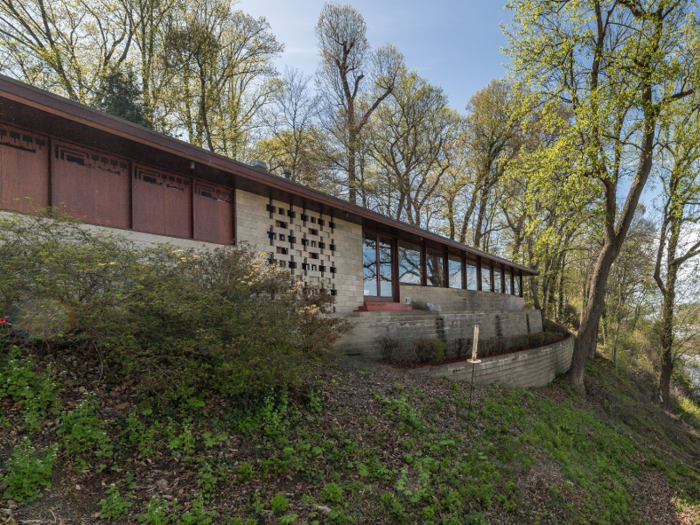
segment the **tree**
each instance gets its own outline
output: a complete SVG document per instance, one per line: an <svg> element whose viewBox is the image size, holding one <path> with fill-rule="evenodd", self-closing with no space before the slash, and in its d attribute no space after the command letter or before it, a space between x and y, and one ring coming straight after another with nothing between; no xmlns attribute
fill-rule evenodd
<svg viewBox="0 0 700 525"><path fill-rule="evenodd" d="M455 141L459 116L448 106L447 97L441 88L432 85L416 73L411 72L400 79L391 95L374 114L375 123L370 139L370 154L377 164L379 177L385 180L389 190L384 199L383 211L416 226L425 226L427 222L424 215L425 208L437 197L436 192L441 183L442 177L450 165L449 151Z"/></svg>
<svg viewBox="0 0 700 525"><path fill-rule="evenodd" d="M148 112L142 97L135 74L131 68L114 68L103 77L93 100L93 106L100 110L143 126L152 127L152 124L148 117Z"/></svg>
<svg viewBox="0 0 700 525"><path fill-rule="evenodd" d="M291 180L319 189L327 189L323 161L326 144L318 122L319 117L318 113L319 97L309 91L309 83L311 78L294 69L286 69L284 76L282 89L276 92L272 99L272 104L262 113L262 120L265 127L264 134L257 142L250 153L250 157L267 162L268 171L282 175L286 169L291 173Z"/></svg>
<svg viewBox="0 0 700 525"><path fill-rule="evenodd" d="M318 74L318 86L326 104L327 126L333 130L345 152L348 198L350 202L357 203L357 186L358 152L361 148L361 135L372 114L393 91L404 68L403 57L395 47L388 44L372 50L366 37L366 26L363 18L352 6L326 3L323 8L316 27L321 62ZM364 104L359 103L364 98Z"/></svg>
<svg viewBox="0 0 700 525"><path fill-rule="evenodd" d="M535 0L512 0L507 7L513 11L513 22L507 30L513 76L524 92L532 93L523 102L529 107L568 107L573 115L571 132L560 140L574 154L570 175L556 196L561 203L584 191L599 195L594 208L606 239L598 254L591 279L589 297L583 312L569 375L572 384L581 391L585 389L583 381L587 362L595 353L598 323L604 308L606 287L611 268L621 249L654 163L655 139L659 124L672 112L677 101L693 93L698 69L692 50L697 34L691 0L593 0L550 2ZM537 185L545 186L550 182L534 174ZM628 186L622 207L618 209L618 201ZM551 149L553 156L564 148Z"/></svg>
<svg viewBox="0 0 700 525"><path fill-rule="evenodd" d="M684 265L700 254L700 241L697 234L697 225L700 221L700 118L693 108L696 100L689 100L683 106L685 111L680 112L663 129L660 137L664 146L660 168L663 185L663 219L659 234L654 279L663 299L661 317L661 368L659 380L659 393L661 405L666 409L670 409L670 385L675 364L686 348L676 343L676 309L678 281Z"/></svg>
<svg viewBox="0 0 700 525"><path fill-rule="evenodd" d="M78 102L87 103L104 76L113 68L126 61L132 44L133 26L128 15L128 0L53 0L48 2L43 0L0 0L0 51L6 58L5 72L43 88L59 92Z"/></svg>
<svg viewBox="0 0 700 525"><path fill-rule="evenodd" d="M164 63L171 77L171 114L177 126L185 130L191 143L233 158L241 157L249 133L257 124L256 119L262 107L266 105L279 87L273 62L283 49L270 31L270 27L264 18L256 19L240 11L232 11L229 2L222 0L196 0L189 3L169 19L164 39Z"/></svg>
<svg viewBox="0 0 700 525"><path fill-rule="evenodd" d="M461 243L466 243L469 224L475 211L477 215L472 230L472 245L477 248L483 247L484 225L492 191L501 179L510 161L517 154L518 146L519 120L515 114L516 96L507 80L493 80L489 85L472 96L467 105L467 115L465 125L466 145L475 178L468 204L464 213L459 239Z"/></svg>

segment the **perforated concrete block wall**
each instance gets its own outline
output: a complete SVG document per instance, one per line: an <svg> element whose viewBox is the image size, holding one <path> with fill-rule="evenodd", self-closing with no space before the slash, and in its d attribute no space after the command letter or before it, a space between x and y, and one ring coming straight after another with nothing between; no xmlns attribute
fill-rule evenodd
<svg viewBox="0 0 700 525"><path fill-rule="evenodd" d="M239 190L236 194L236 220L238 241L247 243L259 251L269 254L280 267L288 269L303 282L334 291L336 300L336 312L351 312L364 304L362 274L362 230L360 226L337 218L326 216L298 207L292 207L286 203Z"/></svg>

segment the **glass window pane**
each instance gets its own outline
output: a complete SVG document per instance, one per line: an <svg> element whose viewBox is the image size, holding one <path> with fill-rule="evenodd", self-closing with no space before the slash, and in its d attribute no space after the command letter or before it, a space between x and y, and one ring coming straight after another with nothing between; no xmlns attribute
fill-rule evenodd
<svg viewBox="0 0 700 525"><path fill-rule="evenodd" d="M436 252L428 251L427 256L427 282L428 286L437 286L439 287L444 285L444 256Z"/></svg>
<svg viewBox="0 0 700 525"><path fill-rule="evenodd" d="M363 239L363 263L364 285L364 296L377 296L377 269L376 238L365 235Z"/></svg>
<svg viewBox="0 0 700 525"><path fill-rule="evenodd" d="M467 290L478 290L477 275L477 270L476 263L474 262L467 261L467 268L466 266L467 274Z"/></svg>
<svg viewBox="0 0 700 525"><path fill-rule="evenodd" d="M490 265L490 261L482 261L481 265L482 287L482 291L487 292L491 292L491 284Z"/></svg>
<svg viewBox="0 0 700 525"><path fill-rule="evenodd" d="M511 271L508 267L505 271L505 293L508 294L512 294L511 277Z"/></svg>
<svg viewBox="0 0 700 525"><path fill-rule="evenodd" d="M422 285L422 276L421 253L420 247L399 241L399 279L400 283Z"/></svg>
<svg viewBox="0 0 700 525"><path fill-rule="evenodd" d="M502 293L502 289L501 270L502 272L500 265L494 264L494 289L496 293Z"/></svg>
<svg viewBox="0 0 700 525"><path fill-rule="evenodd" d="M380 295L383 297L393 297L392 282L392 258L391 241L384 239L380 239L379 245L380 257Z"/></svg>
<svg viewBox="0 0 700 525"><path fill-rule="evenodd" d="M520 296L520 277L518 273L519 272L514 272L514 295L519 296Z"/></svg>
<svg viewBox="0 0 700 525"><path fill-rule="evenodd" d="M461 258L456 258L450 257L449 262L449 287L453 288L462 289L462 263Z"/></svg>

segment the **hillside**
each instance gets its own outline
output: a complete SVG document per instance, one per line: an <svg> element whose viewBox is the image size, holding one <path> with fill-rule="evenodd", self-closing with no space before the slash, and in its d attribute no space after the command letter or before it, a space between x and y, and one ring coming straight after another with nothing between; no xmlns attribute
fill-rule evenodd
<svg viewBox="0 0 700 525"><path fill-rule="evenodd" d="M470 413L468 384L408 376L405 371L342 358L312 368L305 386L258 400L189 399L188 406L164 406L138 398L125 387L101 382L99 363L85 363L69 356L58 361L46 355L33 360L18 356L2 364L2 418L0 422L0 450L5 478L0 523L198 523L270 524L281 523L659 523L697 523L700 489L698 432L692 426L659 410L634 383L615 380L609 362L600 357L590 369L587 398L580 399L562 382L529 391L476 385ZM50 486L40 487L51 463Z"/></svg>

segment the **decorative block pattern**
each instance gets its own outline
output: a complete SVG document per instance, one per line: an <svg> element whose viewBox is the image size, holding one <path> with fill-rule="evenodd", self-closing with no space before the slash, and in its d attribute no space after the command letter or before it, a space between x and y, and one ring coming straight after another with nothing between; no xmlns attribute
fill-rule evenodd
<svg viewBox="0 0 700 525"><path fill-rule="evenodd" d="M280 267L288 269L303 282L328 289L336 298L336 313L351 312L364 304L362 280L362 231L360 226L335 218L299 208L292 208L289 204L243 191L236 190L236 224L238 241L247 243L258 251L266 253Z"/></svg>

